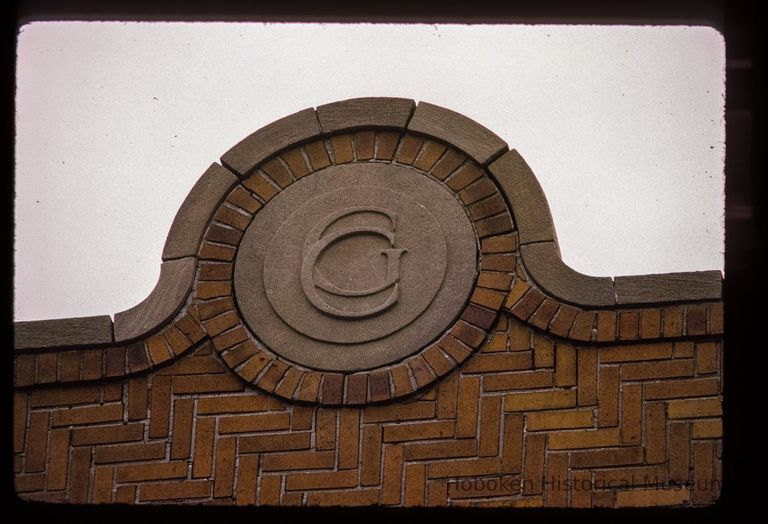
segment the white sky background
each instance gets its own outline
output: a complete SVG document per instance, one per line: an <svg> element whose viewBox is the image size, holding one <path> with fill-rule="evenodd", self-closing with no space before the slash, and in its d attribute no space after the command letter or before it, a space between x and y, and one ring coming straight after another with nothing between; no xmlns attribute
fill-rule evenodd
<svg viewBox="0 0 768 524"><path fill-rule="evenodd" d="M36 23L22 28L18 43L15 232L15 320L113 314L143 301L158 279L164 241L176 211L199 176L230 147L261 126L298 110L352 97L396 96L426 101L458 111L491 129L527 160L548 197L564 261L578 271L596 276L723 269L724 43L718 32L705 27L263 24Z"/></svg>

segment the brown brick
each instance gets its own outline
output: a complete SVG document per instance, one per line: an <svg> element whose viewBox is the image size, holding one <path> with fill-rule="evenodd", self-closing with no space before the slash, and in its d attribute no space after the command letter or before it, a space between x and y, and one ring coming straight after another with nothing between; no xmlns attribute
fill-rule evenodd
<svg viewBox="0 0 768 524"><path fill-rule="evenodd" d="M82 352L82 364L83 380L96 380L104 377L103 362L104 351L96 349L97 350L88 350Z"/></svg>
<svg viewBox="0 0 768 524"><path fill-rule="evenodd" d="M499 291L497 291L480 287L477 287L470 298L471 303L491 309L499 309L504 302L505 294Z"/></svg>
<svg viewBox="0 0 768 524"><path fill-rule="evenodd" d="M310 170L305 159L301 148L294 148L282 154L281 158L289 168L291 173L296 180L309 174ZM280 187L284 188L291 184L294 181L289 177L285 176L285 174L277 172L270 173L270 175Z"/></svg>
<svg viewBox="0 0 768 524"><path fill-rule="evenodd" d="M550 430L557 429L587 428L593 426L593 411L590 409L581 409L573 411L558 411L534 412L527 415L527 427L528 431Z"/></svg>
<svg viewBox="0 0 768 524"><path fill-rule="evenodd" d="M644 380L658 378L681 377L693 375L693 360L677 360L675 361L667 361L627 364L622 365L622 380Z"/></svg>
<svg viewBox="0 0 768 524"><path fill-rule="evenodd" d="M66 352L59 353L59 380L63 382L70 382L80 380L80 351L68 351Z"/></svg>
<svg viewBox="0 0 768 524"><path fill-rule="evenodd" d="M531 324L543 330L546 330L559 307L559 303L551 299L546 298L532 316L529 320Z"/></svg>
<svg viewBox="0 0 768 524"><path fill-rule="evenodd" d="M187 465L186 461L173 461L157 463L124 465L116 467L116 478L117 482L137 482L151 480L160 480L185 478L187 470Z"/></svg>
<svg viewBox="0 0 768 524"><path fill-rule="evenodd" d="M426 501L425 496L426 464L407 464L405 471L405 483L403 493L403 504L405 507L424 506Z"/></svg>
<svg viewBox="0 0 768 524"><path fill-rule="evenodd" d="M358 470L347 470L349 471L329 472L295 473L286 475L286 490L328 489L339 488L351 488L357 486L358 482Z"/></svg>
<svg viewBox="0 0 768 524"><path fill-rule="evenodd" d="M376 144L375 159L388 160L392 159L399 143L400 133L391 131L378 131L376 134Z"/></svg>
<svg viewBox="0 0 768 524"><path fill-rule="evenodd" d="M504 395L504 410L508 412L576 407L576 390L552 390L550 391L514 393Z"/></svg>
<svg viewBox="0 0 768 524"><path fill-rule="evenodd" d="M561 449L600 448L604 447L615 446L620 443L620 437L618 428L603 428L605 429L568 431L563 431L549 434L548 441L549 448L554 450Z"/></svg>
<svg viewBox="0 0 768 524"><path fill-rule="evenodd" d="M658 338L661 333L661 310L656 308L642 309L640 317L640 336L643 338Z"/></svg>
<svg viewBox="0 0 768 524"><path fill-rule="evenodd" d="M379 500L379 490L375 489L364 489L360 490L351 490L312 492L307 494L306 506L372 506L377 504ZM283 501L285 504L285 497Z"/></svg>
<svg viewBox="0 0 768 524"><path fill-rule="evenodd" d="M571 453L571 468L590 468L612 466L621 466L639 464L643 464L644 454L643 446L635 446L633 447L625 447L611 448L596 450L591 449L587 451L576 451Z"/></svg>
<svg viewBox="0 0 768 524"><path fill-rule="evenodd" d="M212 473L213 455L215 436L215 419L210 417L198 417L196 424L192 474L193 478L210 477Z"/></svg>
<svg viewBox="0 0 768 524"><path fill-rule="evenodd" d="M588 508L592 507L592 501L593 491L585 489L583 490L577 490L575 489L571 491L571 508ZM571 473L571 481L573 486L581 486L590 485L592 478L592 473L587 471L576 470Z"/></svg>
<svg viewBox="0 0 768 524"><path fill-rule="evenodd" d="M722 416L722 404L720 399L714 398L708 399L697 399L673 400L668 403L668 413L669 417L674 419L681 418L697 418L717 416Z"/></svg>
<svg viewBox="0 0 768 524"><path fill-rule="evenodd" d="M614 468L605 470L600 470L594 471L594 481L596 485L619 486L638 486L657 485L665 481L665 473L663 469L658 466L638 466L618 469Z"/></svg>
<svg viewBox="0 0 768 524"><path fill-rule="evenodd" d="M259 504L264 505L270 505L274 506L280 504L280 495L282 479L283 477L279 475L263 475L259 484L258 495Z"/></svg>
<svg viewBox="0 0 768 524"><path fill-rule="evenodd" d="M314 171L324 168L330 165L330 159L323 140L317 140L306 145L305 149L311 165Z"/></svg>
<svg viewBox="0 0 768 524"><path fill-rule="evenodd" d="M488 329L492 326L496 319L497 313L483 308L470 304L464 311L461 317L463 320L482 329Z"/></svg>
<svg viewBox="0 0 768 524"><path fill-rule="evenodd" d="M173 354L177 356L182 354L192 346L192 344L180 330L174 326L171 326L162 333L167 342Z"/></svg>
<svg viewBox="0 0 768 524"><path fill-rule="evenodd" d="M517 473L522 471L522 458L524 423L524 418L522 414L505 414L504 419L504 423L502 453L502 469L504 473Z"/></svg>
<svg viewBox="0 0 768 524"><path fill-rule="evenodd" d="M545 295L535 288L531 288L511 310L514 315L522 320L526 320L530 317L543 301L545 297Z"/></svg>
<svg viewBox="0 0 768 524"><path fill-rule="evenodd" d="M474 439L460 439L456 440L450 440L430 442L413 442L405 444L405 460L413 460L442 459L460 457L469 457L476 456L478 451L478 441Z"/></svg>
<svg viewBox="0 0 768 524"><path fill-rule="evenodd" d="M715 480L714 463L714 446L711 442L701 441L693 441L693 504L707 504L711 503L718 498L719 492L718 486L713 481Z"/></svg>
<svg viewBox="0 0 768 524"><path fill-rule="evenodd" d="M240 322L239 316L235 311L229 310L222 314L208 320L204 321L205 329L209 336L213 337L238 325Z"/></svg>
<svg viewBox="0 0 768 524"><path fill-rule="evenodd" d="M710 304L708 308L709 314L709 333L714 334L722 334L724 329L724 319L723 302Z"/></svg>
<svg viewBox="0 0 768 524"><path fill-rule="evenodd" d="M244 436L239 438L240 444L239 453L269 452L267 451L282 451L308 449L310 445L310 432L292 432L284 434Z"/></svg>
<svg viewBox="0 0 768 524"><path fill-rule="evenodd" d="M333 451L301 451L299 452L281 453L271 454L264 456L262 469L265 471L285 471L296 470L329 469L334 467L335 455Z"/></svg>
<svg viewBox="0 0 768 524"><path fill-rule="evenodd" d="M438 345L448 354L450 355L457 364L461 364L472 354L472 350L466 346L466 345L449 334L445 334L438 342ZM396 376L394 372L398 367L393 367L393 377Z"/></svg>
<svg viewBox="0 0 768 524"><path fill-rule="evenodd" d="M578 404L581 406L597 404L597 352L595 348L591 347L584 347L578 349L578 377L577 381L578 385L577 389L578 393Z"/></svg>
<svg viewBox="0 0 768 524"><path fill-rule="evenodd" d="M476 202L493 195L497 195L497 191L495 186L487 176L483 176L473 182L459 192L459 197L466 206Z"/></svg>
<svg viewBox="0 0 768 524"><path fill-rule="evenodd" d="M555 344L548 338L542 337L538 335L534 337L534 367L539 368L553 368L555 365ZM512 339L510 336L510 344L512 344Z"/></svg>
<svg viewBox="0 0 768 524"><path fill-rule="evenodd" d="M389 372L386 368L382 370L378 370L371 372L369 377L370 391L369 400L375 402L386 400L391 397L390 386L390 377Z"/></svg>
<svg viewBox="0 0 768 524"><path fill-rule="evenodd" d="M235 493L236 505L254 505L256 502L256 494L259 466L259 455L243 455L239 457L237 469L237 484Z"/></svg>
<svg viewBox="0 0 768 524"><path fill-rule="evenodd" d="M232 366L236 362L246 362L238 369L237 373L240 377L248 382L255 380L262 370L272 362L272 358L259 350L251 340L247 340L226 352L223 357L225 361Z"/></svg>
<svg viewBox="0 0 768 524"><path fill-rule="evenodd" d="M646 462L650 464L657 464L665 461L666 449L666 415L663 403L645 403L645 419L644 426L645 436L644 441L646 449Z"/></svg>
<svg viewBox="0 0 768 524"><path fill-rule="evenodd" d="M343 391L344 377L342 374L334 373L324 373L323 376L321 388L321 397L324 403L329 404L341 404L343 400Z"/></svg>
<svg viewBox="0 0 768 524"><path fill-rule="evenodd" d="M392 505L399 504L401 500L401 493L403 470L403 445L389 445L384 448L381 496L380 500L381 504L388 504Z"/></svg>
<svg viewBox="0 0 768 524"><path fill-rule="evenodd" d="M36 375L36 359L35 355L19 355L14 357L15 367L14 382L16 386L27 386L35 383Z"/></svg>
<svg viewBox="0 0 768 524"><path fill-rule="evenodd" d="M617 366L599 366L599 373L598 413L598 427L616 426L618 423L618 408L619 390L620 368Z"/></svg>
<svg viewBox="0 0 768 524"><path fill-rule="evenodd" d="M451 335L469 347L474 348L478 348L485 338L486 334L485 331L463 321L458 321L450 330Z"/></svg>
<svg viewBox="0 0 768 524"><path fill-rule="evenodd" d="M181 500L190 499L207 498L211 496L211 482L207 480L191 480L171 483L164 482L162 483L147 483L140 486L139 500L144 501Z"/></svg>
<svg viewBox="0 0 768 524"><path fill-rule="evenodd" d="M14 453L19 453L23 452L27 425L28 397L27 393L15 393L13 399L13 449Z"/></svg>
<svg viewBox="0 0 768 524"><path fill-rule="evenodd" d="M531 286L525 282L518 278L515 281L509 293L505 302L505 308L511 310L520 300L531 288Z"/></svg>
<svg viewBox="0 0 768 524"><path fill-rule="evenodd" d="M453 173L448 179L446 183L453 190L458 192L476 180L480 178L483 174L482 170L476 165L473 163L467 163Z"/></svg>
<svg viewBox="0 0 768 524"><path fill-rule="evenodd" d="M460 166L465 161L465 157L461 154L452 149L449 148L443 156L435 165L432 170L432 173L437 179L444 180Z"/></svg>
<svg viewBox="0 0 768 524"><path fill-rule="evenodd" d="M170 411L171 389L172 381L171 377L159 376L155 376L152 380L149 427L149 438L159 438L167 436L169 427Z"/></svg>
<svg viewBox="0 0 768 524"><path fill-rule="evenodd" d="M560 387L576 385L577 381L577 355L575 347L570 345L561 343L556 345L555 356L555 385Z"/></svg>
<svg viewBox="0 0 768 524"><path fill-rule="evenodd" d="M524 466L522 482L523 491L523 495L541 494L543 485L546 442L546 436L542 434L534 434L526 435L526 442Z"/></svg>
<svg viewBox="0 0 768 524"><path fill-rule="evenodd" d="M723 424L721 419L710 419L706 420L693 421L693 430L692 434L694 439L720 438L723 434Z"/></svg>
<svg viewBox="0 0 768 524"><path fill-rule="evenodd" d="M402 421L424 419L429 419L435 416L435 402L419 402L401 403L397 403L380 406L372 406L367 408L363 411L364 423L381 422Z"/></svg>
<svg viewBox="0 0 768 524"><path fill-rule="evenodd" d="M158 365L162 363L166 362L172 358L172 354L166 341L160 334L147 339L147 347L151 361L154 365Z"/></svg>
<svg viewBox="0 0 768 524"><path fill-rule="evenodd" d="M686 334L690 336L707 334L707 306L703 304L691 305L687 307L686 328Z"/></svg>
<svg viewBox="0 0 768 524"><path fill-rule="evenodd" d="M619 314L619 339L624 340L633 340L638 338L639 334L639 311L621 311Z"/></svg>
<svg viewBox="0 0 768 524"><path fill-rule="evenodd" d="M103 402L123 401L123 384L119 382L113 382L104 384L103 388L103 392L101 400Z"/></svg>
<svg viewBox="0 0 768 524"><path fill-rule="evenodd" d="M641 443L642 391L642 386L639 384L623 384L621 387L621 416L620 423L622 438L622 444L627 445L637 445Z"/></svg>
<svg viewBox="0 0 768 524"><path fill-rule="evenodd" d="M420 138L416 137L412 135L406 134L401 141L400 146L397 152L396 159L399 163L412 164L419 152L424 141Z"/></svg>
<svg viewBox="0 0 768 524"><path fill-rule="evenodd" d="M432 462L428 466L428 478L432 479L439 478L472 477L476 476L493 475L501 473L501 461L496 457L488 457L486 458L474 458Z"/></svg>
<svg viewBox="0 0 768 524"><path fill-rule="evenodd" d="M42 407L69 406L79 404L99 402L101 397L101 388L98 386L76 386L74 387L34 390L30 392L29 406L33 408Z"/></svg>
<svg viewBox="0 0 768 524"><path fill-rule="evenodd" d="M198 310L201 318L205 320L211 318L224 312L233 309L234 306L231 295L226 297L218 298L208 301L199 303Z"/></svg>
<svg viewBox="0 0 768 524"><path fill-rule="evenodd" d="M69 408L71 409L54 411L51 423L51 427L62 426L89 424L104 422L122 421L123 415L123 408L122 404L108 404L103 405Z"/></svg>
<svg viewBox="0 0 768 524"><path fill-rule="evenodd" d="M241 231L244 231L250 223L252 216L243 212L237 208L222 204L214 216L215 220L233 227ZM217 270L224 270L224 268L217 268ZM205 273L201 272L201 276ZM203 266L201 264L201 270Z"/></svg>
<svg viewBox="0 0 768 524"><path fill-rule="evenodd" d="M198 415L204 415L226 413L246 413L265 410L267 406L267 401L266 397L258 395L246 395L244 396L222 396L206 397L198 399L198 407L197 411Z"/></svg>
<svg viewBox="0 0 768 524"><path fill-rule="evenodd" d="M458 415L457 420L456 433L457 437L470 437L475 436L477 431L478 409L480 381L480 377L464 377L459 382L457 406Z"/></svg>
<svg viewBox="0 0 768 524"><path fill-rule="evenodd" d="M498 236L486 238L481 241L481 250L486 253L513 252L518 250L517 235L501 235Z"/></svg>
<svg viewBox="0 0 768 524"><path fill-rule="evenodd" d="M213 242L237 246L242 236L242 231L231 227L216 223L212 223L210 224L206 234L206 240ZM210 279L214 281L218 279Z"/></svg>
<svg viewBox="0 0 768 524"><path fill-rule="evenodd" d="M166 442L155 442L151 443L140 442L129 444L121 444L110 446L100 446L94 449L94 464L104 464L121 462L140 461L160 459L165 457L166 447Z"/></svg>
<svg viewBox="0 0 768 524"><path fill-rule="evenodd" d="M51 430L48 471L46 476L47 484L46 488L50 491L61 490L66 488L68 468L68 458L70 442L70 431L67 429ZM104 448L98 448L99 450Z"/></svg>
<svg viewBox="0 0 768 524"><path fill-rule="evenodd" d="M594 312L586 311L579 311L575 318L571 329L570 336L572 339L580 341L588 341L592 340L596 315Z"/></svg>
<svg viewBox="0 0 768 524"><path fill-rule="evenodd" d="M610 311L599 311L597 314L597 330L596 341L611 341L616 340L617 324L616 312Z"/></svg>
<svg viewBox="0 0 768 524"><path fill-rule="evenodd" d="M718 364L718 355L716 343L712 342L706 343L697 343L696 346L695 360L696 374L707 374L717 372Z"/></svg>
<svg viewBox="0 0 768 524"><path fill-rule="evenodd" d="M502 398L499 396L490 396L482 398L481 405L479 444L479 450L478 455L482 457L497 456L499 452L499 448Z"/></svg>
<svg viewBox="0 0 768 524"><path fill-rule="evenodd" d="M269 392L273 392L280 381L286 373L290 366L279 360L273 360L267 369L260 376L257 381L258 386L262 389Z"/></svg>
<svg viewBox="0 0 768 524"><path fill-rule="evenodd" d="M431 141L426 141L418 157L413 165L419 169L425 171L429 171L446 150L445 146L439 143Z"/></svg>
<svg viewBox="0 0 768 524"><path fill-rule="evenodd" d="M294 405L291 410L290 421L290 430L307 430L312 428L314 416L314 409L310 406Z"/></svg>
<svg viewBox="0 0 768 524"><path fill-rule="evenodd" d="M690 425L686 423L672 423L669 428L669 481L678 484L683 484L689 480L689 465L690 443L691 434L690 431Z"/></svg>
<svg viewBox="0 0 768 524"><path fill-rule="evenodd" d="M455 425L454 421L448 420L443 421L434 421L430 422L389 425L384 427L383 442L398 442L431 439L450 438L454 436L455 429Z"/></svg>
<svg viewBox="0 0 768 524"><path fill-rule="evenodd" d="M14 487L17 494L22 494L27 492L40 491L44 490L45 486L45 475L41 473L37 473L35 474L24 474L16 475L14 479Z"/></svg>
<svg viewBox="0 0 768 524"><path fill-rule="evenodd" d="M719 389L719 380L716 378L706 378L702 379L694 379L672 380L654 383L645 384L644 388L644 392L646 400L668 399L674 398L695 397L714 395L718 393Z"/></svg>
<svg viewBox="0 0 768 524"><path fill-rule="evenodd" d="M351 135L347 134L342 135L337 135L331 138L331 144L335 164L341 164L351 162L354 160L354 153L353 151Z"/></svg>
<svg viewBox="0 0 768 524"><path fill-rule="evenodd" d="M683 306L672 306L663 308L663 336L668 337L681 336L683 333Z"/></svg>
<svg viewBox="0 0 768 524"><path fill-rule="evenodd" d="M336 411L329 409L319 409L316 413L316 447L318 450L329 449L334 449L336 441Z"/></svg>
<svg viewBox="0 0 768 524"><path fill-rule="evenodd" d="M623 346L610 346L599 348L599 357L601 363L638 361L650 360L669 359L672 355L672 343L659 343L655 344L646 344Z"/></svg>
<svg viewBox="0 0 768 524"><path fill-rule="evenodd" d="M37 383L51 383L56 381L58 368L58 357L57 353L44 353L37 355Z"/></svg>
<svg viewBox="0 0 768 524"><path fill-rule="evenodd" d="M417 388L421 388L430 383L435 379L435 375L421 356L418 355L407 360L407 364L416 383Z"/></svg>
<svg viewBox="0 0 768 524"><path fill-rule="evenodd" d="M87 503L89 483L90 483L90 468L91 450L88 448L74 448L71 453L71 457L68 486L68 498L67 502L75 504L83 504Z"/></svg>
<svg viewBox="0 0 768 524"><path fill-rule="evenodd" d="M243 384L236 376L225 374L218 374L216 375L176 376L173 380L173 392L177 394L208 393L243 391Z"/></svg>
<svg viewBox="0 0 768 524"><path fill-rule="evenodd" d="M264 174L260 172L256 172L243 181L244 186L259 197L266 202L275 196L280 190L270 182Z"/></svg>
<svg viewBox="0 0 768 524"><path fill-rule="evenodd" d="M568 479L568 453L547 453L547 471L545 480L546 502L546 506L551 507L568 507L568 490L565 485L564 481Z"/></svg>
<svg viewBox="0 0 768 524"><path fill-rule="evenodd" d="M524 389L530 389L551 387L553 384L553 374L551 370L537 370L512 373L486 375L483 379L483 392L506 391L512 391Z"/></svg>
<svg viewBox="0 0 768 524"><path fill-rule="evenodd" d="M489 197L474 203L467 208L473 220L478 220L501 213L506 211L506 206L502 197L496 192Z"/></svg>
<svg viewBox="0 0 768 524"><path fill-rule="evenodd" d="M171 459L189 458L191 449L193 412L194 405L192 399L179 399L174 402L173 431L172 429L171 451L170 455Z"/></svg>
<svg viewBox="0 0 768 524"><path fill-rule="evenodd" d="M130 421L145 419L147 415L148 399L148 379L144 378L130 379L127 384L128 389L127 402L127 419Z"/></svg>
<svg viewBox="0 0 768 524"><path fill-rule="evenodd" d="M94 468L93 483L91 491L92 497L91 502L95 504L109 503L112 499L112 493L114 473L114 468L110 466L106 466Z"/></svg>
<svg viewBox="0 0 768 524"><path fill-rule="evenodd" d="M684 488L680 488L660 489L655 488L639 490L619 491L616 494L616 507L640 507L663 506L671 506L682 505L688 502L690 494L689 490Z"/></svg>
<svg viewBox="0 0 768 524"><path fill-rule="evenodd" d="M216 244L207 241L203 241L199 253L199 259L204 260L233 261L236 252L236 248L230 245ZM204 299L216 297L225 295L222 290L227 286L222 285L210 286L211 282L205 282L201 281L198 286L198 298ZM224 284L218 282L215 284Z"/></svg>
<svg viewBox="0 0 768 524"><path fill-rule="evenodd" d="M137 486L133 485L125 485L117 487L114 496L114 502L120 504L132 504L135 502Z"/></svg>
<svg viewBox="0 0 768 524"><path fill-rule="evenodd" d="M213 496L216 498L227 497L231 497L233 493L234 470L236 459L236 446L237 442L235 437L226 437L217 439L216 448L216 455L214 479L214 487Z"/></svg>
<svg viewBox="0 0 768 524"><path fill-rule="evenodd" d="M320 373L308 372L303 375L303 378L298 390L295 394L295 398L299 400L313 402L317 400L318 396L320 383L322 375Z"/></svg>
<svg viewBox="0 0 768 524"><path fill-rule="evenodd" d="M354 147L357 160L369 160L373 158L375 146L374 135L374 131L370 130L364 130L354 133Z"/></svg>
<svg viewBox="0 0 768 524"><path fill-rule="evenodd" d="M360 425L360 411L356 409L347 409L339 409L339 450L338 465L339 469L352 469L358 467L358 458L359 452L358 448Z"/></svg>
<svg viewBox="0 0 768 524"><path fill-rule="evenodd" d="M506 292L510 288L512 281L512 277L510 274L501 272L486 270L482 270L479 275L477 285L486 288L494 289ZM488 326L480 326L484 328ZM492 315L492 312L487 314Z"/></svg>
<svg viewBox="0 0 768 524"><path fill-rule="evenodd" d="M133 424L115 425L81 428L74 429L72 435L72 445L76 446L98 444L103 444L125 442L142 440L144 432L144 424L138 423Z"/></svg>
<svg viewBox="0 0 768 524"><path fill-rule="evenodd" d="M533 366L532 352L526 351L527 352L479 354L475 356L462 370L463 373L488 373L509 371L531 369Z"/></svg>
<svg viewBox="0 0 768 524"><path fill-rule="evenodd" d="M364 404L367 398L368 378L368 373L364 372L346 376L346 385L345 389L346 393L346 404Z"/></svg>
<svg viewBox="0 0 768 524"><path fill-rule="evenodd" d="M360 469L360 481L362 486L373 486L379 484L380 473L382 433L381 427L377 425L363 426L363 440Z"/></svg>

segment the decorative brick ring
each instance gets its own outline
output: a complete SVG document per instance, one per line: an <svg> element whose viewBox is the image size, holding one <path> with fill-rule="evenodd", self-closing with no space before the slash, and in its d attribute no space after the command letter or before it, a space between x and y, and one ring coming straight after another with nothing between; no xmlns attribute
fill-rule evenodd
<svg viewBox="0 0 768 524"><path fill-rule="evenodd" d="M517 244L511 217L501 193L482 167L447 141L424 135L377 129L373 127L313 140L269 156L232 189L216 211L200 246L196 304L206 329L225 363L246 382L283 398L328 405L358 405L404 397L436 381L464 362L484 342L504 303L515 269Z"/></svg>

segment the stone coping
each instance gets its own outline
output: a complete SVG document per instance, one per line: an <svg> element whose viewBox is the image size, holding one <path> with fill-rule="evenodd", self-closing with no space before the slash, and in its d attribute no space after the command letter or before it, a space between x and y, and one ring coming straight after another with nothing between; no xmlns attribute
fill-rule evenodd
<svg viewBox="0 0 768 524"><path fill-rule="evenodd" d="M653 305L674 307L682 303L722 300L722 275L717 271L615 277L593 277L581 274L568 267L560 258L556 235L546 198L533 173L519 154L486 128L459 113L432 104L397 98L358 98L306 109L267 125L244 139L221 157L221 165L213 163L195 185L180 209L170 230L163 253L164 264L159 283L147 299L133 308L115 315L114 329L110 316L19 322L14 323L15 351L44 350L52 348L94 347L145 339L165 327L182 309L194 285L194 275L188 268L197 259L203 236L215 210L240 179L246 179L260 166L266 166L280 154L312 141L329 140L351 130L386 130L401 136L407 131L410 135L431 138L437 143L446 143L475 161L496 183L512 214L520 247L519 254L523 270L531 278L526 285L535 284L534 290L543 297L535 306L540 308L546 299L576 310L603 310L602 317L611 314L617 319L617 311ZM288 155L279 162L289 166L299 159ZM547 316L534 309L527 318L543 318ZM528 311L510 304L507 311ZM418 159L430 154L417 151ZM571 325L564 337L572 336ZM450 161L443 156L438 162ZM599 311L589 313L597 318Z"/></svg>

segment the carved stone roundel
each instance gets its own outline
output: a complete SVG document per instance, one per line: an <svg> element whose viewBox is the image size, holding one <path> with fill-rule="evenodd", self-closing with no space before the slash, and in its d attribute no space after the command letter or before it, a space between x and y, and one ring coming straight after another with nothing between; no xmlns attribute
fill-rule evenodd
<svg viewBox="0 0 768 524"><path fill-rule="evenodd" d="M461 312L473 288L477 271L477 247L471 224L456 198L437 182L400 165L371 163L333 166L294 183L274 198L257 214L242 239L235 263L235 296L242 315L252 331L269 349L295 364L321 370L354 371L379 367L402 359L418 351L442 334Z"/></svg>

